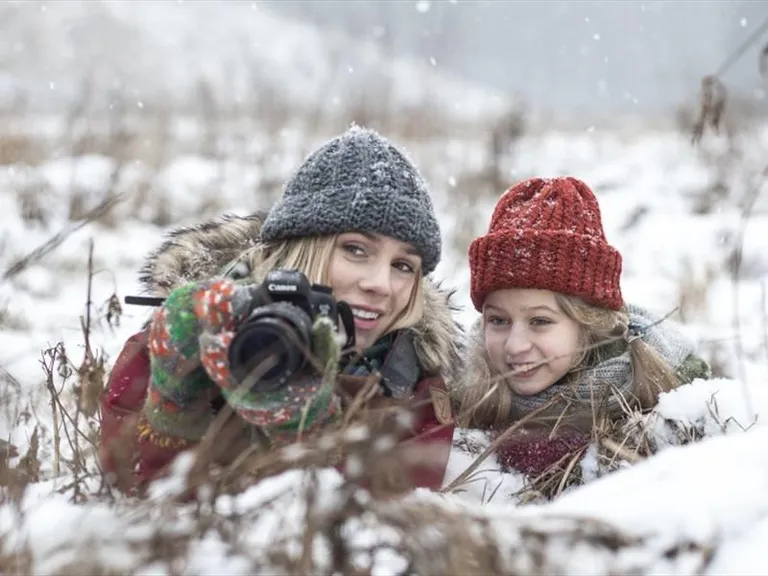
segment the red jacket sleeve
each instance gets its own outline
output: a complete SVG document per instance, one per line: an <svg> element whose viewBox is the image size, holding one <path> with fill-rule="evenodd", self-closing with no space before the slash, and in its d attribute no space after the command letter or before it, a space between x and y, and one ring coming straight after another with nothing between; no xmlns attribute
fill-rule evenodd
<svg viewBox="0 0 768 576"><path fill-rule="evenodd" d="M127 489L132 482L132 476L137 460L136 446L138 417L145 399L149 377L149 356L147 348L147 333L139 332L128 339L116 360L108 379L102 402L99 456L103 472L109 476L113 476L121 489Z"/></svg>
<svg viewBox="0 0 768 576"><path fill-rule="evenodd" d="M429 448L424 452L430 456L420 464L411 466L410 473L412 486L439 490L442 486L450 454L455 427L445 384L441 376L422 379L416 386L415 397L419 406L416 411L417 421L417 432L410 438L404 440L404 446L414 446Z"/></svg>
<svg viewBox="0 0 768 576"><path fill-rule="evenodd" d="M123 491L130 492L153 477L187 446L155 442L141 416L148 392L150 373L150 358L147 344L149 332L143 331L133 335L127 340L110 373L102 400L99 458L103 472Z"/></svg>

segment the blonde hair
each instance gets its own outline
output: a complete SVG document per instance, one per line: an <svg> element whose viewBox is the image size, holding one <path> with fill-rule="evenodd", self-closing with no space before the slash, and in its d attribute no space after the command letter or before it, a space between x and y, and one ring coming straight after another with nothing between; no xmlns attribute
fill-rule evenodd
<svg viewBox="0 0 768 576"><path fill-rule="evenodd" d="M606 359L610 344L620 342L629 347L632 382L623 402L588 406L583 405L566 407L559 404L538 419L538 423L556 420L582 429L591 427L595 420L595 410L603 411L599 416L615 419L623 415L623 405L647 410L656 405L659 393L675 388L680 384L672 368L659 353L640 338L628 338L629 316L625 310L616 311L592 305L577 297L555 293L556 302L566 316L576 322L580 328L580 356L562 380L565 384L578 381L580 371L594 366ZM506 384L501 374L492 366L483 342L475 340L473 349L479 351L471 357L468 369L471 378L456 392L460 411L458 421L464 426L494 429L501 429L523 416L515 407L514 393ZM482 338L482 330L476 337ZM596 398L595 405L602 399Z"/></svg>
<svg viewBox="0 0 768 576"><path fill-rule="evenodd" d="M333 235L297 237L260 245L252 251L250 258L251 276L256 282L261 282L269 271L279 268L302 271L311 283L330 285L330 266L338 235ZM384 333L389 333L399 329L411 327L420 321L424 312L424 279L419 267L407 305Z"/></svg>

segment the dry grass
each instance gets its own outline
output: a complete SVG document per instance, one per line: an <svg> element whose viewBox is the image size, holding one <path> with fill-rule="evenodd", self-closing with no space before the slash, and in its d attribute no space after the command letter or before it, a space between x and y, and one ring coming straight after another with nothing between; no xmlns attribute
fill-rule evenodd
<svg viewBox="0 0 768 576"><path fill-rule="evenodd" d="M522 503L538 503L556 499L566 491L582 485L594 479L642 461L654 455L659 448L654 439L655 433L652 425L655 414L633 408L625 407L623 415L619 418L609 419L596 415L588 444L572 450L550 465L537 476L529 478L524 488L513 495ZM679 445L688 443L703 437L703 432L699 435L696 430L681 429L675 428L675 432L681 434ZM584 478L586 464L590 476ZM670 422L669 426L678 426L678 422Z"/></svg>
<svg viewBox="0 0 768 576"><path fill-rule="evenodd" d="M369 574L382 561L401 566L397 574L559 574L574 570L568 550L587 549L603 560L607 570L623 573L652 570L660 558L668 562L685 556L703 570L712 559L712 547L694 542L659 543L654 537L622 532L610 524L586 517L537 516L509 514L490 517L478 509L445 500L436 495L431 499L409 497L391 473L402 469L402 463L424 459L424 455L395 441L399 427L408 423L402 415L375 429L357 422L268 454L250 455L231 468L199 467L194 464L210 459L198 452L187 470L185 490L151 502L121 503L133 507L132 522L147 522L150 515L160 519L153 534L137 539L127 531L124 542L135 552L137 566L163 566L174 574L186 564L190 549L206 535L213 535L224 543L230 554L242 557L253 572ZM222 494L235 494L286 470L302 471L302 482L292 497L279 491L256 508L240 514L225 515L215 512L215 502ZM296 530L280 528L267 548L248 546L241 536L269 515L280 515L287 498L298 498L304 510L303 526ZM120 573L99 553L84 553L84 547L75 563L59 566L58 575L73 571L100 574ZM323 502L317 469L340 462L343 478L332 503ZM35 560L27 547L0 557L3 573L14 575L35 571ZM178 522L181 503L190 494L195 494L197 503L186 529L173 528ZM36 460L33 454L20 472L22 483L34 477ZM566 482L553 476L549 484ZM380 535L373 539L364 537L365 533ZM108 546L105 541L91 546ZM76 485L69 491L77 495Z"/></svg>
<svg viewBox="0 0 768 576"><path fill-rule="evenodd" d="M743 279L756 279L762 271L761 263L744 260L744 236L757 201L768 183L768 165L762 160L750 162L750 153L755 147L760 150L759 136L752 132L757 120L765 118L768 108L754 99L729 94L723 78L725 74L751 47L755 46L768 27L768 20L764 20L739 46L726 56L715 72L702 78L699 102L695 107L680 107L677 119L680 130L691 135L691 140L704 164L710 167L713 177L710 185L694 197L692 208L693 214L711 214L726 209L737 209L742 213L738 229L724 232L724 253L697 278L689 262L683 270L678 292L681 315L684 321L692 319L702 320L709 301L710 286L719 278L728 277L732 284L733 332L734 359L728 358L723 340L712 339L703 343L704 357L711 363L714 376L736 377L745 382L744 366L746 337L740 324L741 298L740 287ZM758 72L765 78L767 47L759 51ZM764 306L759 314L766 315ZM713 138L707 139L711 131Z"/></svg>
<svg viewBox="0 0 768 576"><path fill-rule="evenodd" d="M690 258L683 260L681 273L678 286L677 307L680 319L684 323L706 320L711 302L710 292L713 283L721 272L715 264L710 263L705 265L702 271L698 271Z"/></svg>
<svg viewBox="0 0 768 576"><path fill-rule="evenodd" d="M113 493L95 458L100 420L98 406L110 365L90 334L96 308L89 293L94 270L88 254L86 315L81 319L82 357L74 360L61 342L41 353L50 405L52 430L34 425L28 449L20 458L9 445L0 476L5 500L22 521L21 501L27 488L41 479L41 446L50 447L52 474L71 482L60 490L79 504L97 500L128 507L136 522L161 517L150 534L136 540L124 535L141 565L165 566L170 573L182 573L190 547L206 534L217 534L231 553L247 557L253 572L370 574L375 561L389 554L402 558L402 574L533 574L566 572L570 549L590 547L612 559L606 571L618 573L647 572L649 565L640 552L654 551L654 538L628 534L594 519L515 516L491 519L476 509L469 509L435 495L434 500L410 498L403 463L428 462L430 454L417 447L396 442L410 423L407 415L393 408L384 411L366 410L363 403L354 404L343 421L319 435L273 451L247 450L222 465L217 442L205 442L192 452L192 464L186 469L184 489L160 500L125 499ZM237 111L219 110L210 87L200 84L199 113L205 136L201 142L186 145L174 136L168 110L148 110L141 122L133 122L121 107L101 126L83 121L88 110L73 110L60 148L73 155L105 154L117 161L105 198L93 209L84 194L73 191L67 211L74 224L14 263L2 275L6 281L58 247L74 229L93 221L116 225L115 208L124 201L133 215L152 203L150 221L163 227L175 218L163 194L146 181L122 195L115 191L122 168L138 159L157 169L174 154L187 152L217 156L239 144L222 126L243 122L276 137L288 124L304 124L308 135L339 132L352 120L378 128L393 137L414 140L447 137L466 130L437 117L428 104L393 115L363 99L338 118L313 110L298 119L277 94L263 94ZM239 536L262 515L276 512L268 502L249 514L226 516L215 512L214 502L222 495L240 494L252 486L290 470L302 472L306 483L300 496L307 512L302 532L294 540L277 540L265 549L253 548ZM457 212L462 215L453 247L463 253L483 222L474 210L478 197L495 198L514 182L508 182L514 148L525 129L524 118L512 112L487 131L487 163L476 172L459 175L454 192ZM594 461L598 476L647 458L659 448L652 442L647 415L629 410L619 422L600 422L593 430ZM585 482L580 463L588 452L580 448L554 464L517 495L524 502L548 501ZM50 158L51 142L26 136L7 135L0 138L0 164L36 166ZM726 99L717 99L717 81L707 81L698 118L683 120L700 143L707 127L729 127ZM700 279L691 272L681 280L679 305L685 318L694 318L706 309L709 287L716 273L707 271ZM50 218L43 181L31 181L17 192L25 221L47 224ZM737 166L733 152L721 162L719 182L699 200L695 211L708 214L729 198L729 172ZM9 553L0 536L0 572L11 575L34 573L37 567L29 545ZM58 567L58 573L120 574L86 547L75 563ZM333 507L319 502L318 469L336 465L344 476ZM679 542L658 550L659 555L672 559L687 554L697 557L697 570L703 571L712 557L712 549L693 542ZM446 492L469 480L489 454L524 422L518 422L475 459ZM162 527L173 526L190 494L196 497L194 521L187 532ZM669 423L681 444L698 440L703 430ZM106 323L120 322L120 302L114 294L101 310ZM387 537L372 543L354 543L349 536L367 529L381 530ZM279 177L263 183L259 193L269 197L279 191ZM14 394L22 388L5 369L0 376ZM619 564L620 552L635 552L636 565ZM20 321L0 312L0 326L13 328ZM324 556L312 552L319 541L329 553ZM124 475L131 474L129 458L124 458ZM638 213L626 223L631 227L644 215ZM711 413L717 416L717 405L713 398ZM716 366L715 350L708 359Z"/></svg>
<svg viewBox="0 0 768 576"><path fill-rule="evenodd" d="M752 421L742 422L722 415L717 397L713 394L706 402L706 416L692 421L665 418L658 412L651 410L644 411L626 406L621 417L610 419L595 415L589 443L583 447L574 449L549 466L537 476L528 478L525 487L514 495L522 503L539 503L556 499L567 490L645 460L669 446L683 446L712 436L714 427L720 433L725 434L735 429L746 432L757 423L758 415Z"/></svg>
<svg viewBox="0 0 768 576"><path fill-rule="evenodd" d="M112 210L118 204L123 200L123 196L109 196L108 198L89 211L81 218L69 227L55 234L47 241L22 257L13 261L10 265L4 272L0 280L4 281L9 280L37 262L62 244L71 234L92 222L97 221Z"/></svg>
<svg viewBox="0 0 768 576"><path fill-rule="evenodd" d="M7 303L2 303L0 306L0 329L7 330L12 330L22 332L28 330L30 326L29 322L25 315L10 311Z"/></svg>
<svg viewBox="0 0 768 576"><path fill-rule="evenodd" d="M483 166L476 170L463 172L456 178L455 183L448 191L453 211L458 217L450 243L454 253L465 254L470 242L476 237L485 233L488 219L490 215L483 212L487 203L493 204L510 186L515 184L510 175L514 159L516 146L525 133L525 119L520 110L510 110L484 135L485 147L484 153L485 159Z"/></svg>
<svg viewBox="0 0 768 576"><path fill-rule="evenodd" d="M44 142L24 134L5 134L0 140L0 165L24 164L37 165L46 160L50 155L50 149Z"/></svg>
<svg viewBox="0 0 768 576"><path fill-rule="evenodd" d="M696 144L700 143L708 127L718 133L724 127L728 133L732 133L739 121L749 115L754 117L754 113L757 108L754 101L736 100L737 106L728 105L728 92L723 77L730 68L743 57L746 52L757 43L768 28L768 18L759 25L730 53L726 56L715 72L702 78L700 96L695 119L690 125L691 143ZM765 77L766 61L766 49L764 46L757 63L757 72ZM685 123L690 123L692 116L683 110L680 115L679 120ZM731 114L730 121L723 126L723 121ZM765 114L764 108L758 113ZM732 115L735 110L737 115Z"/></svg>
<svg viewBox="0 0 768 576"><path fill-rule="evenodd" d="M569 556L562 550L590 548L616 570L643 569L653 565L653 538L623 532L608 524L587 518L505 516L492 519L480 512L440 499L412 499L404 464L428 462L431 454L424 449L396 441L411 425L409 414L393 406L379 411L353 400L343 420L319 435L273 451L246 451L226 465L217 463L221 442L204 442L192 452L192 461L183 474L183 489L149 501L119 499L101 474L95 456L99 418L95 409L109 368L91 338L90 311L81 320L83 347L81 361L71 357L61 343L43 352L42 363L50 399L52 431L34 428L28 451L6 472L5 502L15 507L19 523L23 522L22 497L30 485L41 479L40 443L51 442L53 474L70 480L60 490L81 506L96 500L129 511L130 523L146 522L153 532L137 538L128 530L120 541L135 553L137 566L164 566L172 573L181 572L191 550L205 535L216 534L232 555L244 557L253 572L369 574L377 564L397 557L402 574L562 573L569 570ZM280 497L242 515L226 515L216 512L215 502L224 495L236 495L288 471L301 471L305 481L298 495L305 511L303 527L274 539L266 548L251 547L240 536L267 515L280 514ZM59 565L54 573L121 574L107 559L101 548L117 543L84 541L76 559ZM563 468L531 483L531 494L551 498L579 482L576 454ZM30 573L40 569L29 545L0 551L0 569L10 575ZM322 500L317 471L330 466L337 466L343 475L332 506ZM690 541L671 544L658 554L694 556L702 567L709 562L712 550ZM195 497L193 521L182 531L173 528L191 495ZM95 310L89 291L94 269L89 253L85 310ZM625 456L631 448L617 449L606 434L603 439L606 452ZM119 318L120 310L112 302L103 307L111 322ZM485 452L456 482L465 481L489 452ZM353 536L368 531L383 535L370 541ZM627 567L621 553L634 551L635 564Z"/></svg>

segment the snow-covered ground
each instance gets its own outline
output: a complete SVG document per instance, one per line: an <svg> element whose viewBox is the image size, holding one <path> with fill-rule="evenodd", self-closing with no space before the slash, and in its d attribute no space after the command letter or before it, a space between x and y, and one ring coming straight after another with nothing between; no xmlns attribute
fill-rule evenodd
<svg viewBox="0 0 768 576"><path fill-rule="evenodd" d="M502 159L501 170L509 183L532 176L575 175L591 185L599 197L607 238L624 254L623 296L663 315L679 307L674 316L724 378L689 385L663 396L656 411L646 418L644 432L659 451L655 456L567 492L550 504L520 506L512 496L525 481L496 471L492 456L480 468L479 480L454 494L415 493L403 501L384 505L356 496L373 514L348 520L344 532L357 547L386 542L398 549L378 551L372 573L402 572L409 561L416 572L447 573L453 547L469 533L481 563L460 565L464 572L577 573L765 573L768 569L761 544L768 536L768 452L764 413L768 408L768 309L765 285L768 274L768 192L764 180L768 125L758 124L732 141L709 134L700 149L692 147L687 134L647 129L572 132L538 131L517 141ZM241 151L206 155L193 145L169 147L161 160L119 161L100 151L71 155L67 146L37 163L0 165L0 381L7 389L0 412L0 435L26 453L34 427L38 426L40 481L29 487L20 504L0 503L0 558L30 546L34 573L62 573L84 559L115 572L171 573L150 546L160 536L185 542L173 571L187 573L276 572L281 550L290 558L301 555L306 479L296 470L264 482L235 497L220 497L209 513L214 530L200 532L199 509L169 505L163 494L176 489L172 481L158 487L149 503L96 496L97 478L85 482L85 502L73 503L67 439L60 439L61 477L55 477L54 423L42 365L45 350L61 342L75 368L83 361L82 317L86 315L89 245L93 243L90 344L111 364L126 338L147 319L147 309L124 306L118 322L107 320L108 299L138 293L137 269L170 228L229 212L243 213L265 207L304 154L331 133L306 132L297 124L271 131L254 122ZM481 173L489 165L487 127L479 123L474 133L464 128L454 136L400 140L431 183L444 234L444 257L434 276L457 289L461 323L469 326L476 318L468 297L467 243L484 231L501 190L489 189ZM326 70L336 43L307 28L249 9L255 59L275 87L289 86L296 98L338 77ZM446 119L497 101L496 96L403 62L391 64L397 87L410 90L395 105L408 106L408 94L440 94ZM174 2L134 11L118 3L102 9L120 12L125 30L177 30L152 42L169 50L157 65L175 60L192 44L194 25L179 11L180 26L172 27ZM110 215L71 232L60 245L18 273L8 274L13 264L74 223L69 213L95 206L110 193L126 194ZM0 137L35 134L66 141L67 119L26 117L6 123ZM324 469L318 479L317 518L333 518L345 505L339 473ZM210 38L196 49L213 51L231 23L246 13L216 20ZM331 556L327 541L319 535L312 544L316 572L327 569ZM48 16L37 23L55 32L65 14L56 3L47 3ZM200 127L187 117L175 118L176 130L194 143ZM472 463L473 457L456 450L451 461L452 478ZM74 376L63 385L63 400L72 402ZM597 475L588 457L582 464L584 476ZM405 523L415 532L404 538L397 528ZM702 438L690 445L678 445L690 437Z"/></svg>
<svg viewBox="0 0 768 576"><path fill-rule="evenodd" d="M715 355L731 379L697 383L661 398L658 421L651 432L662 449L684 426L699 427L703 436L722 436L683 447L666 448L646 462L598 480L519 516L509 496L522 486L522 479L494 472L492 459L481 465L481 478L462 492L441 497L455 507L472 500L471 515L490 518L505 530L522 522L545 523L562 515L608 520L624 534L652 539L622 556L588 544L560 543L561 564L547 565L552 571L605 573L608 569L692 573L701 561L708 573L758 573L768 567L757 543L768 528L763 503L768 480L763 412L768 408L766 389L765 301L760 288L766 277L766 216L759 203L744 233L742 279L734 286L726 261L742 226L736 198L728 198L707 214L692 214L691 205L714 178L682 135L673 133L609 134L551 134L522 139L509 163L510 179L534 175L575 174L594 186L600 198L607 235L625 257L624 296L665 314L680 303L680 291L689 291L684 326L708 358ZM80 317L85 312L88 244L93 241L94 255L92 342L113 360L125 338L146 319L146 309L125 307L118 326L106 323L104 304L114 292L120 297L137 293L137 271L146 253L158 244L165 229L120 206L120 221L84 226L36 264L2 283L0 295L7 314L0 338L0 364L22 384L22 398L7 409L9 417L30 408L33 415L25 424L7 417L1 421L2 433L24 451L34 423L43 424L40 457L44 482L30 493L22 533L31 536L43 572L75 552L52 550L67 538L67 525L100 527L77 532L85 546L94 537L103 545L102 560L117 570L142 563L128 552L133 537L140 540L153 523L147 515L142 525L137 519L150 510L96 503L74 506L62 495L48 494L66 481L52 479L52 427L40 351L61 341L75 366L83 359ZM0 169L3 222L2 269L67 226L67 206L73 187L98 194L109 183L111 161L103 156L53 160L32 171L49 195L40 203L46 224L25 221L17 189L31 175L14 166ZM405 143L433 183L446 241L446 255L435 275L459 289L460 317L466 326L476 318L467 298L468 277L465 253L450 241L458 215L452 211L451 188L473 158L484 153L480 142ZM206 192L220 174L205 158L176 158L151 177L165 196L173 223L188 223L206 213ZM190 557L187 572L213 572L226 566L235 572L269 565L266 559L238 559L232 543L205 536ZM248 209L252 199L236 193L248 175L235 168L217 190L229 191L226 203L241 212ZM664 548L683 541L713 552L712 561L667 559ZM495 199L490 197L475 201L477 233L486 225ZM260 516L242 538L263 543L270 516ZM451 472L458 475L474 458L455 453ZM329 500L339 478L329 470L324 477ZM258 503L267 487L256 487L242 499ZM739 302L739 333L734 332L734 301ZM284 476L285 486L301 484L297 474ZM429 505L444 506L435 497L419 493ZM49 519L58 517L63 526L52 533ZM15 520L8 508L3 526L9 529ZM641 207L645 211L634 225L626 224ZM402 560L383 561L383 574ZM481 510L477 504L493 491L494 497ZM757 147L763 137L759 133L750 140ZM736 337L741 341L741 360L737 354ZM434 174L450 174L447 182ZM500 545L514 545L499 536Z"/></svg>
<svg viewBox="0 0 768 576"><path fill-rule="evenodd" d="M649 459L568 492L552 503L517 507L501 495L482 504L464 495L440 495L420 489L400 500L375 501L359 490L346 494L341 476L334 470L319 470L314 477L307 472L291 471L260 482L237 496L221 496L203 507L171 505L166 497L178 492L188 460L179 458L175 475L159 484L147 502L97 500L72 505L70 492L57 493L60 482L41 483L28 489L19 509L9 504L0 507L0 530L4 535L2 554L29 549L36 573L96 572L157 574L294 573L302 565L315 572L330 572L339 556L329 540L334 522L341 522L342 556L356 568L370 568L374 574L420 573L619 574L765 574L768 564L763 548L768 531L768 509L764 496L768 483L768 459L764 448L768 430L762 424L747 432L737 429L682 447L667 447ZM658 416L677 418L682 407L701 413L695 384L668 397ZM731 381L703 385L727 398L725 404L739 403L729 391L739 386ZM519 479L486 476L493 488L499 480L508 489ZM318 530L307 537L306 526L310 523ZM702 424L717 425L711 418L703 416ZM768 407L764 393L760 411Z"/></svg>

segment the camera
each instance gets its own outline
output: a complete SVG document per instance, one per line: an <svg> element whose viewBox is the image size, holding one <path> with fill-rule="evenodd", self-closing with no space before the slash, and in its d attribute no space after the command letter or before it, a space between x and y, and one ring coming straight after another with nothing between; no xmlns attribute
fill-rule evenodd
<svg viewBox="0 0 768 576"><path fill-rule="evenodd" d="M269 272L262 283L254 289L251 312L238 326L229 347L229 359L230 371L235 379L250 389L265 392L276 390L285 385L292 376L304 368L309 360L315 353L312 343L312 327L318 316L326 316L336 327L341 319L346 335L345 350L355 345L355 328L351 309L346 302L335 300L331 294L331 288L320 284L311 284L305 275L299 271L278 269Z"/></svg>
<svg viewBox="0 0 768 576"><path fill-rule="evenodd" d="M346 302L334 300L330 286L310 283L304 274L296 270L275 269L269 272L262 283L254 288L252 295L251 312L237 328L229 347L228 356L231 374L239 382L253 390L268 392L279 389L296 373L305 367L310 358L315 355L312 340L312 330L315 320L320 316L326 316L336 327L341 319L346 338L343 350L347 350L355 346L355 326L351 308ZM125 296L125 303L146 306L161 306L165 298L141 296Z"/></svg>

